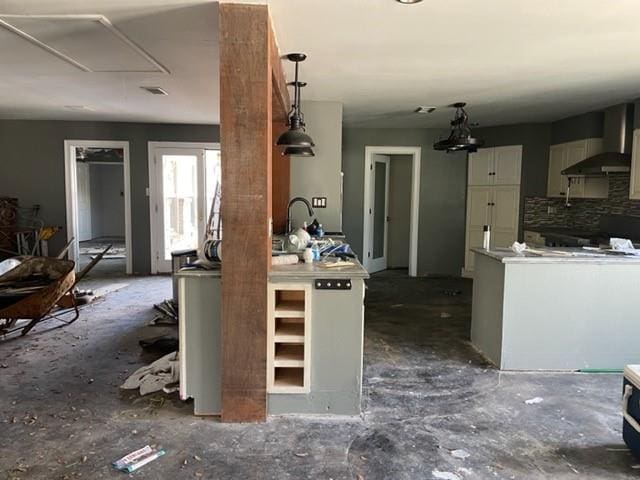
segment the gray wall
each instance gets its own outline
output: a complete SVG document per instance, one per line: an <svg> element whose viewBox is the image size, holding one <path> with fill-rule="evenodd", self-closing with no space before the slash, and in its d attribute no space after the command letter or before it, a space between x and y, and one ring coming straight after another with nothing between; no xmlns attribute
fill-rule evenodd
<svg viewBox="0 0 640 480"><path fill-rule="evenodd" d="M474 134L485 141L485 147L492 147L514 145L523 145L520 196L519 240L523 236L524 213L524 199L528 196L546 196L547 184L550 141L551 143L551 124L519 124L518 125L500 126L474 129Z"/></svg>
<svg viewBox="0 0 640 480"><path fill-rule="evenodd" d="M315 209L317 221L322 224L325 231L340 231L342 227L341 217L342 211L341 189L342 185L341 169L342 151L342 104L337 102L325 102L309 101L302 104L307 131L316 145L314 149L316 156L312 158L292 156L290 160L290 197L301 196L311 201L311 197L327 197L327 207ZM309 221L307 210L300 204L293 207L292 213L293 221L293 226L301 226L303 221Z"/></svg>
<svg viewBox="0 0 640 480"><path fill-rule="evenodd" d="M107 165L101 164L90 164L91 200L91 217L92 237L125 237L124 192L124 168L122 164Z"/></svg>
<svg viewBox="0 0 640 480"><path fill-rule="evenodd" d="M372 129L344 128L343 133L343 149L342 166L344 174L343 229L357 254L362 255L365 146L422 146L418 240L418 274L444 274L459 275L464 261L465 198L466 194L466 154L450 154L434 151L432 147L433 143L444 131L433 129Z"/></svg>
<svg viewBox="0 0 640 480"><path fill-rule="evenodd" d="M214 125L143 124L139 123L0 120L0 146L2 153L0 164L0 192L4 195L18 198L22 206L41 205L41 215L47 223L62 226L66 225L64 165L64 140L115 140L130 141L133 271L142 274L150 272L150 260L149 205L145 190L148 185L148 141L219 142L219 127ZM56 235L51 242L51 251L55 252L65 244L66 230Z"/></svg>
<svg viewBox="0 0 640 480"><path fill-rule="evenodd" d="M412 155L390 155L389 215L390 219L388 231L388 268L407 268L409 264L410 220L411 197Z"/></svg>
<svg viewBox="0 0 640 480"><path fill-rule="evenodd" d="M551 123L551 144L556 144L589 138L599 138L603 136L604 112L599 111L597 112L589 112L562 119L555 122Z"/></svg>

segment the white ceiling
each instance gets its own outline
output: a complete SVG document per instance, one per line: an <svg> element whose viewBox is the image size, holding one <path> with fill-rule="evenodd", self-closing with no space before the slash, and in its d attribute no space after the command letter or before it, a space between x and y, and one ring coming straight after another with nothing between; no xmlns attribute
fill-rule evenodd
<svg viewBox="0 0 640 480"><path fill-rule="evenodd" d="M301 68L302 80L309 82L303 93L304 99L339 101L344 104L345 125L375 127L446 127L454 111L443 107L458 100L467 101L470 118L484 126L509 123L548 121L640 97L640 62L636 61L640 35L640 3L636 0L427 0L415 5L402 5L392 0L234 0L249 3L268 3L281 52L303 51L310 56ZM190 123L219 123L217 2L210 0L0 0L0 15L102 14L119 30L171 73L84 72L0 27L0 118L101 120ZM67 31L59 25L28 27L53 43L103 70L115 65L137 71L149 66L138 57L111 49L98 56L95 43L70 23ZM161 86L170 96L154 96L138 88L142 85ZM434 114L418 115L410 113L417 105L438 106Z"/></svg>
<svg viewBox="0 0 640 480"><path fill-rule="evenodd" d="M96 71L87 72L57 57L8 30L0 27L0 118L27 119L101 120L153 122L200 123L211 124L219 122L218 41L218 4L210 0L0 0L0 18L22 29ZM22 18L7 18L2 15L103 15L121 32L170 73L164 73L150 61L100 26L79 20L42 21ZM153 95L141 89L142 85L161 87L168 92L168 96ZM103 70L119 70L111 73Z"/></svg>
<svg viewBox="0 0 640 480"><path fill-rule="evenodd" d="M344 123L353 126L415 127L446 126L454 111L441 108L456 101L466 101L471 120L484 126L507 123L550 121L640 96L640 62L637 55L640 42L640 1L634 0L427 0L415 5L402 5L393 0L268 0L281 52L303 51L310 56L301 67L301 79L308 82L302 98L344 102ZM431 115L416 115L409 113L418 105L435 105L439 109Z"/></svg>

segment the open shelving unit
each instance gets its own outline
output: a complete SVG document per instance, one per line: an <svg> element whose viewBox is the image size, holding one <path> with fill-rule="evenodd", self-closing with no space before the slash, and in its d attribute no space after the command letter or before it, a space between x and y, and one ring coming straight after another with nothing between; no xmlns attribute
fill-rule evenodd
<svg viewBox="0 0 640 480"><path fill-rule="evenodd" d="M310 358L311 308L311 285L299 284L276 284L269 284L268 292L269 312L268 320L267 387L269 393L308 393L310 386L310 373L309 362Z"/></svg>

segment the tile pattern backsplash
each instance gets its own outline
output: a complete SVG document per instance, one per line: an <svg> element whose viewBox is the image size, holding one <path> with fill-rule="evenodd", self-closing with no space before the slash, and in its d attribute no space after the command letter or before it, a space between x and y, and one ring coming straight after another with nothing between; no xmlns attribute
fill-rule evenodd
<svg viewBox="0 0 640 480"><path fill-rule="evenodd" d="M630 178L629 174L610 174L609 179L609 199L570 199L571 207L566 207L564 198L530 197L525 197L524 214L524 226L549 226L582 229L596 229L601 215L628 215L640 217L640 200L629 200L629 186ZM556 213L548 214L548 207L556 207Z"/></svg>

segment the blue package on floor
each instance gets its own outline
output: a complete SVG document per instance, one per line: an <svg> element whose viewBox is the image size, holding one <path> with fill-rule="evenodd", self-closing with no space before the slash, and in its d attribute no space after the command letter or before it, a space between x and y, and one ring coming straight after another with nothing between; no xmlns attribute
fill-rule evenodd
<svg viewBox="0 0 640 480"><path fill-rule="evenodd" d="M640 459L640 365L628 365L624 367L623 398L622 406L623 410L623 439L636 458Z"/></svg>

